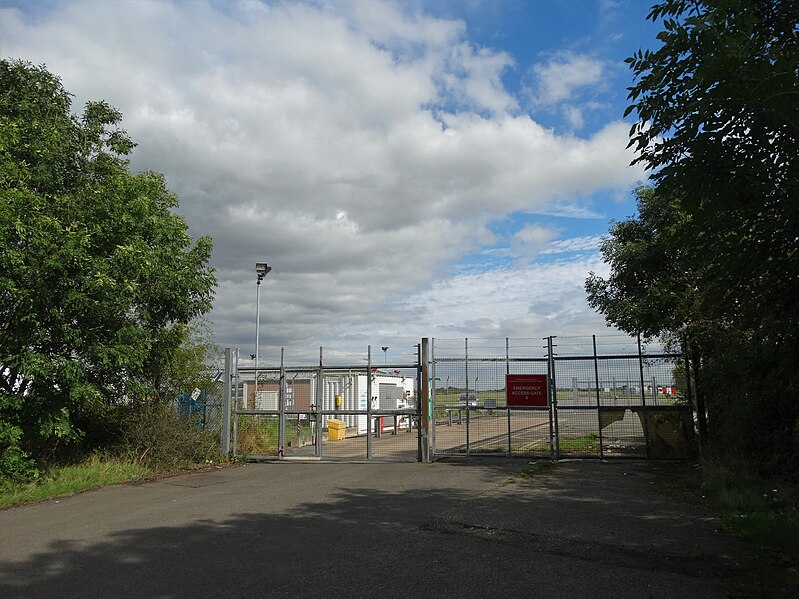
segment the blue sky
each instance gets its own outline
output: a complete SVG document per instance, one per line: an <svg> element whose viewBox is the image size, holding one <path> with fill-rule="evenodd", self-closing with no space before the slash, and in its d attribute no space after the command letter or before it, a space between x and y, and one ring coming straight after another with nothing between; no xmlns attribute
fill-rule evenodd
<svg viewBox="0 0 799 599"><path fill-rule="evenodd" d="M449 0L393 2L375 0L278 2L264 1L75 0L63 1L0 2L0 55L47 65L73 94L75 112L88 100L105 99L123 112L125 127L137 144L130 166L163 172L194 235L211 234L215 243L213 262L220 282L211 319L219 344L254 351L255 261L274 266L262 290L262 350L269 360L282 347L406 345L419 337L532 337L613 333L587 305L582 285L589 271L606 272L597 248L610 223L633 214L632 189L647 177L625 148L632 117L622 121L631 75L622 60L640 48L655 47L656 26L644 20L650 3L630 0Z"/></svg>

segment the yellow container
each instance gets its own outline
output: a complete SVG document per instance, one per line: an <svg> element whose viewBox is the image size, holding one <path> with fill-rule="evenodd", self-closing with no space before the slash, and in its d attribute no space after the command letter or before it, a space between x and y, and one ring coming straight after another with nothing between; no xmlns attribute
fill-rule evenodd
<svg viewBox="0 0 799 599"><path fill-rule="evenodd" d="M345 421L336 419L330 419L327 421L328 429L328 441L337 441L344 440L346 431L346 425Z"/></svg>

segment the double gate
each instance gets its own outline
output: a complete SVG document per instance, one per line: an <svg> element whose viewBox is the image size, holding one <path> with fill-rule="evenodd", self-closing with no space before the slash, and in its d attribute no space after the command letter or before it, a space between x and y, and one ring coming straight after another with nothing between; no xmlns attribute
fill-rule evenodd
<svg viewBox="0 0 799 599"><path fill-rule="evenodd" d="M324 351L320 347L318 363L312 366L286 365L283 350L279 367L240 367L237 350L227 350L226 362L229 370L231 415L230 438L221 443L235 456L251 459L421 460L418 400L420 394L421 366L418 347L414 363L373 364L370 347L361 363L325 363Z"/></svg>
<svg viewBox="0 0 799 599"><path fill-rule="evenodd" d="M548 457L614 457L685 458L694 452L693 418L686 365L679 353L644 350L640 341L624 337L594 337L500 340L433 340L431 351L431 406L434 424L432 445L434 455L518 455ZM543 375L548 383L545 404L540 407L514 407L507 404L505 375Z"/></svg>
<svg viewBox="0 0 799 599"><path fill-rule="evenodd" d="M494 455L542 457L590 457L687 458L695 452L693 413L688 365L679 353L644 349L639 338L594 336L577 338L446 340L424 340L414 348L413 361L376 365L369 347L362 362L327 364L321 347L318 363L312 366L286 366L282 349L279 366L269 368L239 367L237 350L226 350L226 376L229 381L226 416L231 419L223 424L223 452L250 459L426 460L443 455ZM546 400L540 407L518 407L507 402L506 375L538 375L547 381Z"/></svg>

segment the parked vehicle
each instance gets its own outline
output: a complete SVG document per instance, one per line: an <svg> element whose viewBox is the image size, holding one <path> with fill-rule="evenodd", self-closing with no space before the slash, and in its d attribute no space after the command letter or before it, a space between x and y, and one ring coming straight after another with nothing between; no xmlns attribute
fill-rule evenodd
<svg viewBox="0 0 799 599"><path fill-rule="evenodd" d="M478 406L478 400L476 394L472 393L467 394L464 393L460 395L458 402L458 407L467 407L473 408Z"/></svg>

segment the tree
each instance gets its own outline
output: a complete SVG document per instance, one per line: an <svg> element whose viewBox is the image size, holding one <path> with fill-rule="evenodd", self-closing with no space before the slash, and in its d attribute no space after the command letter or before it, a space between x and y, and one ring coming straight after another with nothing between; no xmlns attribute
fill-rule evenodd
<svg viewBox="0 0 799 599"><path fill-rule="evenodd" d="M630 89L628 113L635 111L639 117L631 132L630 143L640 152L637 160L652 170L652 178L664 195L678 199L681 209L690 216L690 244L684 247L694 263L703 265L698 284L704 290L706 305L714 314L734 319L780 345L789 344L795 352L799 326L799 304L792 299L799 296L799 188L799 30L796 26L799 0L670 0L654 5L648 18L662 21L664 29L658 36L663 45L656 51L640 51L628 60L637 82Z"/></svg>
<svg viewBox="0 0 799 599"><path fill-rule="evenodd" d="M697 285L702 265L692 262L684 249L691 241L685 237L685 231L690 229L691 217L681 210L679 203L652 186L635 189L637 216L614 224L600 247L604 260L612 270L607 280L591 272L585 284L589 305L606 316L609 322L632 334L640 333L647 338L661 337L678 346L682 346L688 355L694 372L701 369L701 347L715 339L719 330L727 327L725 322L713 320L702 307L702 294ZM703 389L694 384L700 436L704 443L707 435Z"/></svg>
<svg viewBox="0 0 799 599"><path fill-rule="evenodd" d="M121 114L105 102L88 102L80 119L71 113L71 99L58 78L43 68L20 61L0 61L0 339L0 418L7 430L0 428L0 446L33 454L94 432L87 424L109 406L129 397L146 396L153 390L147 375L155 352L164 355L181 343L166 332L210 310L215 279L210 265L211 239L202 236L193 244L184 219L172 211L178 206L177 197L167 191L162 175L152 172L131 173L125 158L135 146L120 126Z"/></svg>
<svg viewBox="0 0 799 599"><path fill-rule="evenodd" d="M177 323L162 332L162 336L156 342L148 360L147 369L149 386L152 390L152 398L161 403L170 402L183 393L191 393L194 389L209 390L215 386L215 379L220 370L220 351L214 340L210 325L205 319L198 318L187 324Z"/></svg>
<svg viewBox="0 0 799 599"><path fill-rule="evenodd" d="M590 303L626 332L677 336L689 353L699 387L708 396L709 431L718 448L733 448L776 467L799 468L799 377L795 365L799 360L799 293L799 153L799 30L796 26L799 0L666 0L653 5L648 19L663 22L659 49L640 51L627 60L635 76L625 116L635 111L638 118L630 133L630 144L638 153L636 160L651 170L652 189L638 191L638 216L614 225L602 251L612 270L607 280L591 274L586 285Z"/></svg>

